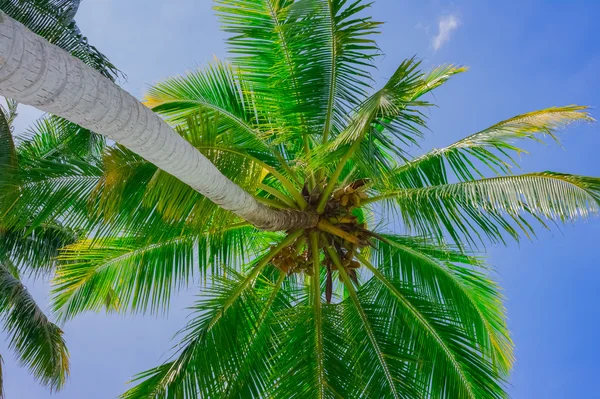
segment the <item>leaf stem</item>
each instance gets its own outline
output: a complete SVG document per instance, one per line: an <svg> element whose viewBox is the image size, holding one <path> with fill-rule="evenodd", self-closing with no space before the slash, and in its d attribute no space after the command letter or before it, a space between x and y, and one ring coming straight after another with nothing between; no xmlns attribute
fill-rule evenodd
<svg viewBox="0 0 600 399"><path fill-rule="evenodd" d="M232 149L219 147L215 146L200 146L196 149L207 149L220 151L232 153L249 159L261 166L275 176L294 198L303 211L308 205L298 189L289 180L273 167L258 159L254 157ZM297 177L293 176L295 181L297 181Z"/></svg>
<svg viewBox="0 0 600 399"><path fill-rule="evenodd" d="M322 231L332 234L352 243L358 245L362 244L358 238L347 232L337 227L328 221L323 219L322 219L317 223L317 228Z"/></svg>
<svg viewBox="0 0 600 399"><path fill-rule="evenodd" d="M293 242L298 237L303 234L303 230L296 230L283 239L278 245L270 250L268 254L264 256L250 272L241 284L236 288L232 294L223 305L223 306L213 318L207 328L208 332L215 325L225 312L243 292L246 288L252 284L260 273L279 252Z"/></svg>
<svg viewBox="0 0 600 399"><path fill-rule="evenodd" d="M326 383L325 379L324 366L323 347L322 324L321 291L320 293L320 254L318 242L319 240L319 233L316 231L311 231L309 235L313 265L313 272L311 288L312 294L312 303L314 311L315 333L315 345L317 365L317 374L319 389L318 398L325 398L325 392L324 388Z"/></svg>
<svg viewBox="0 0 600 399"><path fill-rule="evenodd" d="M321 195L317 208L317 213L322 214L328 201L328 200L336 186L338 180L346 164L351 157L358 148L360 144L360 140L356 140L352 145L344 156L338 164L325 189Z"/></svg>
<svg viewBox="0 0 600 399"><path fill-rule="evenodd" d="M378 360L382 367L392 394L394 398L399 398L395 383L385 359L385 356L379 345L367 316L360 302L360 300L354 287L339 258L338 254L331 246L327 246L326 249L330 257L337 268L341 279L349 294L359 314L362 321L368 337L377 355Z"/></svg>
<svg viewBox="0 0 600 399"><path fill-rule="evenodd" d="M299 207L297 203L292 199L286 196L286 195L274 188L266 185L262 183L260 183L258 187L260 189L272 195L278 199L282 202L288 205L292 208L298 209Z"/></svg>

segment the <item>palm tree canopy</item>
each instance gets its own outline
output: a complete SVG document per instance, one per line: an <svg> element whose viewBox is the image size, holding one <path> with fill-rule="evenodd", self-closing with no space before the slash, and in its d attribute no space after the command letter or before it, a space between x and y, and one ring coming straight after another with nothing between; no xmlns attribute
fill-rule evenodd
<svg viewBox="0 0 600 399"><path fill-rule="evenodd" d="M372 397L377 398L503 398L514 355L500 291L482 258L473 253L477 245L533 236L536 228L589 216L600 207L600 179L555 172L513 174L524 140L542 141L570 123L592 120L585 107L572 105L545 109L509 118L453 144L413 159L409 153L426 130L430 93L467 68L448 64L424 71L416 58L405 60L383 86L376 86L370 74L380 53L374 38L381 25L368 16L369 3L361 0L217 0L215 9L228 36L231 58L157 84L148 91L144 104L163 118L182 140L218 169L222 175L271 212L317 215L313 225L288 223L270 232L223 208L176 173L184 164L170 170L161 169L162 156L144 158L133 138L123 137L120 145L99 145L96 151L83 151L80 145L95 134L51 117L37 124L36 135L11 149L20 162L7 167L12 177L1 182L0 213L4 226L28 231L52 224L78 231L80 239L60 250L53 282L53 311L64 321L86 311L163 313L171 296L181 288L199 282L202 290L169 360L138 375L123 398L269 397L282 398Z"/></svg>

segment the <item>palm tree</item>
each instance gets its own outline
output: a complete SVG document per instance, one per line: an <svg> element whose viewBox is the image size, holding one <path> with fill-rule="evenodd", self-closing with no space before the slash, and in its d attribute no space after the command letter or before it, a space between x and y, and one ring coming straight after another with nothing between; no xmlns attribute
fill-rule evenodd
<svg viewBox="0 0 600 399"><path fill-rule="evenodd" d="M405 60L383 87L373 90L370 72L379 53L373 37L381 25L364 14L369 5L359 0L218 0L216 9L229 36L232 64L218 61L204 69L166 80L149 91L144 106L113 83L3 15L0 25L0 93L66 119L118 142L103 148L100 155L59 148L51 158L31 149L36 138L19 146L18 180L2 186L1 222L12 229L60 222L62 227L80 231L83 238L61 250L54 279L53 309L62 322L86 311L164 312L173 293L195 281L203 288L169 361L139 374L123 398L269 397L282 398L368 397L501 398L513 360L513 345L508 332L502 298L483 261L471 251L480 244L533 235L535 226L586 217L600 208L600 179L552 172L513 175L519 140L540 140L573 121L592 121L584 106L551 107L505 120L446 147L412 159L407 152L426 126L427 94L466 68L446 64L423 73L416 59ZM49 118L37 137L71 137L68 126ZM27 43L24 57L13 57L15 43Z"/></svg>
<svg viewBox="0 0 600 399"><path fill-rule="evenodd" d="M21 275L26 272L31 276L49 275L59 248L74 243L77 239L75 232L62 228L59 223L38 225L31 224L7 228L0 220L0 313L5 331L10 336L9 347L15 351L20 363L28 367L39 381L54 391L63 387L69 372L69 358L62 330L50 321L38 306L21 281ZM14 182L11 172L16 169L17 153L11 131L11 123L15 116L17 104L7 99L7 110L0 109L0 186L4 187ZM0 377L0 397L3 397L2 379Z"/></svg>
<svg viewBox="0 0 600 399"><path fill-rule="evenodd" d="M17 227L9 227L0 222L0 313L5 330L9 336L9 347L14 350L20 363L26 366L39 381L54 391L63 388L69 373L69 356L61 329L51 322L34 300L21 280L23 276L30 278L46 277L52 273L58 249L77 240L78 232L63 227L58 221L47 224L32 221ZM109 79L116 79L119 73L112 63L83 37L73 19L79 5L80 0L17 0L1 0L0 9L26 25L30 29L77 57ZM23 146L15 146L12 123L17 115L18 102L7 98L7 108L0 107L0 185L5 187L15 183L13 172L18 164L23 162L20 158ZM103 141L96 135L86 134L77 126L62 120L63 130L80 134L60 137L50 134L43 136L38 134L36 139L27 143L27 152L35 151L37 156L49 157L58 150L58 144L81 153L94 148ZM4 396L0 371L0 397ZM40 137L47 139L55 138L55 141L39 142ZM53 118L57 124L59 119Z"/></svg>

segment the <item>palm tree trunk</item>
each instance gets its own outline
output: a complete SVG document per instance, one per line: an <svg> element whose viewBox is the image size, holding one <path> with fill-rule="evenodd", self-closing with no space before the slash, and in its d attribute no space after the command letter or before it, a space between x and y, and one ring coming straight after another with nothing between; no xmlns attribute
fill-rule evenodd
<svg viewBox="0 0 600 399"><path fill-rule="evenodd" d="M223 208L232 212L261 229L277 231L315 227L318 217L312 213L293 210L275 210L257 202L255 198L227 178L205 157L159 117L132 96L96 71L61 49L51 44L0 11L0 94L4 96L64 118L83 127L103 135L119 143L179 179Z"/></svg>

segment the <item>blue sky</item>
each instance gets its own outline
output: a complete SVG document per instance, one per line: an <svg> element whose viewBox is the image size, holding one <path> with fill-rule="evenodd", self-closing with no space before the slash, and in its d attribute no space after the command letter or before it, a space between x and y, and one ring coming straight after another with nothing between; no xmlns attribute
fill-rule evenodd
<svg viewBox="0 0 600 399"><path fill-rule="evenodd" d="M421 149L413 151L416 156L429 148L442 146L511 116L544 107L576 103L595 106L600 105L600 33L596 23L600 18L600 1L453 1L429 0L419 1L377 0L372 9L375 18L387 22L378 41L385 54L374 77L381 83L403 59L416 55L423 59L425 67L448 62L468 65L472 69L435 93L435 101L440 107L431 111L430 132ZM600 218L539 232L537 241L487 247L489 262L495 266L507 300L509 322L517 348L517 360L508 391L516 399L595 398L600 390L600 372L598 334L598 285L600 278L597 250L600 233ZM139 97L151 83L205 64L215 56L225 58L223 38L209 0L127 0L87 0L82 3L77 20L84 34L129 76L122 86ZM62 399L102 399L115 397L126 389L124 384L133 374L158 364L171 347L170 338L184 323L195 289L191 288L175 298L169 317L83 315L64 327L72 358L72 374L66 390L51 396ZM547 170L600 176L600 125L579 125L567 129L563 137L563 147L534 145L526 146L532 154L523 158L523 172ZM8 399L29 399L51 397L16 362L2 342L0 350L5 360L5 386ZM48 303L48 287L43 281L30 284L31 290L43 305ZM23 107L17 128L22 132L38 113ZM600 118L599 111L593 110L594 117Z"/></svg>

